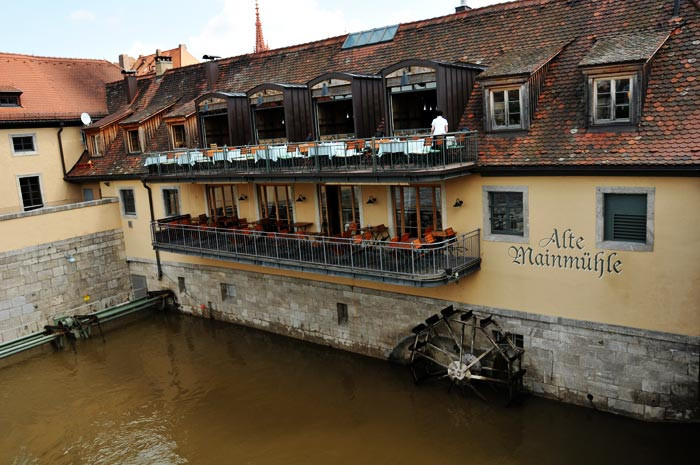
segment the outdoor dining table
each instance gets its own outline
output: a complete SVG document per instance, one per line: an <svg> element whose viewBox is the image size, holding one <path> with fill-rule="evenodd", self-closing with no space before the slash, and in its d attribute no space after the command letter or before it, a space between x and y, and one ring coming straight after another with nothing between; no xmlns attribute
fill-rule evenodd
<svg viewBox="0 0 700 465"><path fill-rule="evenodd" d="M337 156L346 156L345 146L345 142L331 142L329 143L322 143L309 147L309 156L327 156L330 158Z"/></svg>
<svg viewBox="0 0 700 465"><path fill-rule="evenodd" d="M268 159L272 161L276 161L280 158L286 158L287 154L287 145L281 145L279 146L269 146L263 149L257 149L255 153L255 161L263 160Z"/></svg>
<svg viewBox="0 0 700 465"><path fill-rule="evenodd" d="M425 139L420 139L416 140L409 140L399 141L381 142L379 145L379 149L376 155L381 156L385 153L394 153L417 154L425 153L430 150L430 146L425 147Z"/></svg>
<svg viewBox="0 0 700 465"><path fill-rule="evenodd" d="M294 228L305 232L307 228L313 225L313 223L309 222L295 222L290 225Z"/></svg>

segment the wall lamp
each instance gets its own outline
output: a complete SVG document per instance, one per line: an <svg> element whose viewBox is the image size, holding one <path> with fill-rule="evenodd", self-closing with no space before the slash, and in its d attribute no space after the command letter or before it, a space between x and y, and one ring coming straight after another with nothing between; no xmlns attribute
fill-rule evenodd
<svg viewBox="0 0 700 465"><path fill-rule="evenodd" d="M249 197L245 194L243 194L239 196L238 200L241 201L246 201L248 198Z"/></svg>
<svg viewBox="0 0 700 465"><path fill-rule="evenodd" d="M296 200L296 202L303 202L307 199L306 198L303 194L299 194L299 195Z"/></svg>
<svg viewBox="0 0 700 465"><path fill-rule="evenodd" d="M460 199L458 197L453 205L453 207L458 208L462 206L464 202Z"/></svg>
<svg viewBox="0 0 700 465"><path fill-rule="evenodd" d="M369 197L366 203L370 205L373 204L374 204L378 201L377 200L374 196L369 196Z"/></svg>

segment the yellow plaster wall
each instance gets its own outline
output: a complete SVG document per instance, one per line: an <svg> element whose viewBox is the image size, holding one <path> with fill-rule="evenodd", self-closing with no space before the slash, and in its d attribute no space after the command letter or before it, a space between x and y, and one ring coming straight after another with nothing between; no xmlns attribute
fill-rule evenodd
<svg viewBox="0 0 700 465"><path fill-rule="evenodd" d="M311 183L299 183L294 185L294 196L295 222L309 222L314 224L307 229L310 231L320 231L321 227L317 220L318 202L316 185ZM295 202L299 195L303 195L306 199L302 202Z"/></svg>
<svg viewBox="0 0 700 465"><path fill-rule="evenodd" d="M365 287L450 300L467 304L480 305L681 334L700 335L700 236L696 233L700 218L700 209L688 207L700 204L700 182L695 178L575 177L482 177L474 175L446 182L445 199L461 198L465 204L457 209L448 200L446 226L451 226L460 234L482 227L482 185L528 186L530 234L528 245L540 253L539 240L551 236L554 227L561 231L569 229L583 238L584 252L598 253L595 242L596 212L596 186L655 187L655 240L653 252L635 252L613 251L622 262L622 274L600 277L594 272L515 265L508 254L509 247L520 244L481 241L482 269L455 283L427 289L388 285L372 282L265 268L175 254L163 254L163 261L193 263ZM143 188L136 188L139 219L126 233L128 256L151 258L155 255L150 247L147 221L140 225L147 214L147 199ZM389 223L385 186L363 186L363 202L374 191L378 200L374 206L363 205L366 224Z"/></svg>
<svg viewBox="0 0 700 465"><path fill-rule="evenodd" d="M0 136L0 192L0 213L5 213L21 211L21 199L18 186L17 176L24 175L40 175L44 205L49 206L82 201L82 192L80 186L64 182L57 133L60 128L29 128L25 129L0 129ZM61 134L63 145L66 169L70 169L77 160L84 150L79 127L66 127ZM24 135L36 134L36 155L16 156L12 154L10 135Z"/></svg>
<svg viewBox="0 0 700 465"><path fill-rule="evenodd" d="M117 229L122 226L119 220L119 204L115 203L105 204L23 217L0 221L0 253L72 238Z"/></svg>
<svg viewBox="0 0 700 465"><path fill-rule="evenodd" d="M361 185L361 198L363 213L363 226L376 226L382 224L388 227L390 224L390 219L392 214L389 209L390 205L388 195L388 187L383 185ZM376 203L370 204L366 203L370 196L376 197Z"/></svg>

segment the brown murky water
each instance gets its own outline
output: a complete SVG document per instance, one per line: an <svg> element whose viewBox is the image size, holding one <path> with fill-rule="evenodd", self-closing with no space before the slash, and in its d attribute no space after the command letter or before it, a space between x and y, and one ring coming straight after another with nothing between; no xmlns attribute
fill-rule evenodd
<svg viewBox="0 0 700 465"><path fill-rule="evenodd" d="M508 409L463 396L439 386L414 386L406 368L240 327L176 315L155 314L108 332L106 344L96 338L78 345L77 350L33 355L0 367L0 464L388 464L575 465L691 463L698 455L699 426L649 424L534 398L527 399L522 406Z"/></svg>

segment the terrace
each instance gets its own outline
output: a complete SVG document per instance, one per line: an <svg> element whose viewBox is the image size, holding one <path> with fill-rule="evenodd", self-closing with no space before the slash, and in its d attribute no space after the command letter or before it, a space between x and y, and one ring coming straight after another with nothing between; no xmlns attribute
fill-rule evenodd
<svg viewBox="0 0 700 465"><path fill-rule="evenodd" d="M185 177L189 178L236 175L330 175L340 173L358 175L388 175L399 172L402 176L408 173L441 175L447 172L462 171L473 166L477 159L477 136L475 132L459 132L441 136L419 135L385 138L353 139L229 147L213 146L207 149L182 149L148 154L144 163L152 177Z"/></svg>
<svg viewBox="0 0 700 465"><path fill-rule="evenodd" d="M350 237L330 237L319 234L299 232L295 233L267 232L261 228L243 229L186 224L177 219L168 218L151 223L152 245L157 250L270 267L370 280L417 287L428 287L444 285L480 269L480 230L460 235L453 233L437 240L425 241L418 239L390 239L372 230Z"/></svg>

